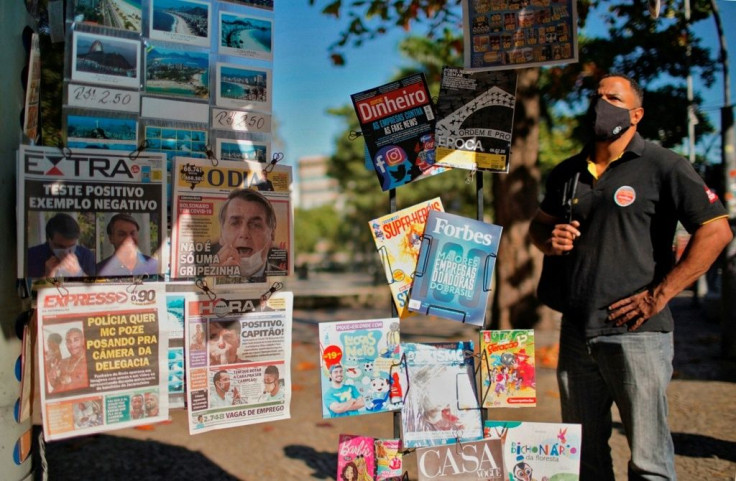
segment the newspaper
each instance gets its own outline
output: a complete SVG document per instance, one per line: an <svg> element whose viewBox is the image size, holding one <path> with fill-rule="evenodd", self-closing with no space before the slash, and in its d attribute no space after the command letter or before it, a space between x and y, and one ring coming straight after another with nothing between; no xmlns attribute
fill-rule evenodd
<svg viewBox="0 0 736 481"><path fill-rule="evenodd" d="M290 367L293 294L289 292L276 293L263 302L258 291L248 291L241 287L214 300L205 295L187 298L185 330L186 352L187 403L190 435L213 430L285 419L290 418L291 380Z"/></svg>
<svg viewBox="0 0 736 481"><path fill-rule="evenodd" d="M165 314L165 285L161 283L147 283L132 290L128 285L98 284L71 287L38 289L38 307L37 352L40 376L43 428L46 440L55 440L166 420L168 416L166 347L168 343L168 333L159 322Z"/></svg>
<svg viewBox="0 0 736 481"><path fill-rule="evenodd" d="M18 256L18 277L40 278L53 277L81 278L163 274L168 264L164 156L157 153L142 153L133 159L128 152L92 150L62 151L56 148L21 146L18 158L17 234ZM118 232L125 232L125 236L111 235Z"/></svg>
<svg viewBox="0 0 736 481"><path fill-rule="evenodd" d="M290 196L291 167L285 167L269 172L263 165L251 162L219 161L215 167L209 159L176 157L173 177L172 238L172 255L171 278L190 278L203 276L240 278L245 282L265 282L268 277L291 275L292 269L293 226ZM229 203L228 196L233 196Z"/></svg>

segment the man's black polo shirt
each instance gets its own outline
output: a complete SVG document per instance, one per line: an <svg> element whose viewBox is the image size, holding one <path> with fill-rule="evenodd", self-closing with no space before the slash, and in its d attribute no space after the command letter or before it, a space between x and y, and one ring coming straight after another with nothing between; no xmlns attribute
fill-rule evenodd
<svg viewBox="0 0 736 481"><path fill-rule="evenodd" d="M597 181L588 170L588 149L566 160L553 169L547 182L546 195L540 207L546 213L564 220L565 211L562 205L566 184L570 185L578 172L579 178L573 203L572 218L579 221L581 236L575 240L575 247L570 254L555 260L558 266L554 273L554 283L564 288L562 311L566 319L583 328L587 337L626 332L626 326L617 327L607 322L608 306L616 301L658 284L674 265L673 239L678 219L690 234L704 223L727 214L723 206L685 158L642 138L637 132L619 160L613 161ZM673 331L673 320L668 307L642 324L638 331Z"/></svg>

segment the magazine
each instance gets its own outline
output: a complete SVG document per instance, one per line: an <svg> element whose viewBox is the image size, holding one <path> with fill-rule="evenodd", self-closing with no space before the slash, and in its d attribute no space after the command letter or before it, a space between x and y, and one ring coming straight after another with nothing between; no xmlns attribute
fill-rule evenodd
<svg viewBox="0 0 736 481"><path fill-rule="evenodd" d="M408 388L402 415L403 438L405 447L432 446L477 440L482 438L481 413L475 389L473 341L439 343L408 343L402 344L407 365Z"/></svg>
<svg viewBox="0 0 736 481"><path fill-rule="evenodd" d="M189 433L194 434L237 426L276 421L290 418L291 383L290 369L293 293L278 291L263 301L259 292L240 287L213 299L203 293L187 297L185 328L187 406L189 418Z"/></svg>
<svg viewBox="0 0 736 481"><path fill-rule="evenodd" d="M417 449L418 481L442 480L463 481L476 481L481 479L485 481L508 481L504 467L502 443L499 439L485 439L474 442L466 442L453 446L442 446L421 448ZM533 478L523 478L528 481Z"/></svg>
<svg viewBox="0 0 736 481"><path fill-rule="evenodd" d="M407 306L409 294L413 280L423 232L429 210L444 211L441 200L438 196L429 200L370 221L371 230L397 310L399 318L405 318L410 315Z"/></svg>
<svg viewBox="0 0 736 481"><path fill-rule="evenodd" d="M388 481L396 479L401 479L403 472L403 459L401 439L375 439L376 465L376 481Z"/></svg>
<svg viewBox="0 0 736 481"><path fill-rule="evenodd" d="M522 2L513 2L482 0L463 0L464 65L467 69L484 70L505 70L554 64L577 62L577 19L576 2L572 0L559 0L551 3L542 1Z"/></svg>
<svg viewBox="0 0 736 481"><path fill-rule="evenodd" d="M351 95L352 101L364 136L367 153L378 177L382 190L386 191L413 181L445 170L439 170L434 167L435 144L434 146L435 113L424 74L415 74L397 81Z"/></svg>
<svg viewBox="0 0 736 481"><path fill-rule="evenodd" d="M161 321L166 317L164 283L147 283L134 289L127 285L101 283L78 286L41 288L38 292L37 356L38 360L44 434L48 441L162 421L168 419L167 353L168 333Z"/></svg>
<svg viewBox="0 0 736 481"><path fill-rule="evenodd" d="M480 332L481 346L481 368L482 404L483 408L504 407L536 407L535 355L534 330L530 329L521 330L486 330Z"/></svg>
<svg viewBox="0 0 736 481"><path fill-rule="evenodd" d="M185 294L167 291L166 298L166 305L167 315L164 320L164 324L169 332L168 357L168 394L170 408L185 408L185 375L184 356L185 352L184 343Z"/></svg>
<svg viewBox="0 0 736 481"><path fill-rule="evenodd" d="M376 464L374 444L375 439L371 437L343 434L339 434L338 449L337 474L336 479L341 480L373 480L376 472Z"/></svg>
<svg viewBox="0 0 736 481"><path fill-rule="evenodd" d="M517 75L516 71L488 72L468 72L458 68L444 67L437 107L436 144L436 164L473 170L482 170L508 173L513 124Z"/></svg>
<svg viewBox="0 0 736 481"><path fill-rule="evenodd" d="M255 175L264 175L247 162L221 161L214 167L209 159L176 157L173 184L171 278L189 278L205 276L240 278L242 282L265 282L269 277L290 275L293 268L293 225L288 182L282 176L290 177L290 170L279 170L279 181L268 184L272 190L259 190L253 187Z"/></svg>
<svg viewBox="0 0 736 481"><path fill-rule="evenodd" d="M530 479L546 479L550 481L575 481L579 480L581 438L581 424L548 423L488 420L484 424L484 437L488 439L499 440L503 443L504 462L509 481L522 481Z"/></svg>
<svg viewBox="0 0 736 481"><path fill-rule="evenodd" d="M165 167L163 154L141 152L137 158L131 158L127 152L76 149L65 153L56 148L20 146L18 159L18 194L17 198L18 238L18 277L41 278L55 277L76 278L165 274L168 263L165 188Z"/></svg>
<svg viewBox="0 0 736 481"><path fill-rule="evenodd" d="M403 404L403 395L406 384L405 369L401 358L400 327L398 318L327 322L319 323L320 354L322 397L322 413L324 418L333 418L400 410Z"/></svg>
<svg viewBox="0 0 736 481"><path fill-rule="evenodd" d="M484 321L502 229L500 226L452 214L431 210L428 216L424 232L408 306L410 311L422 313L480 326Z"/></svg>

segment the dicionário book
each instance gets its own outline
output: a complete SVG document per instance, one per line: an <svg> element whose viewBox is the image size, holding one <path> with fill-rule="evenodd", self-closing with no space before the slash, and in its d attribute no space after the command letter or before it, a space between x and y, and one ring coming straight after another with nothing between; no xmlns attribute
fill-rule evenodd
<svg viewBox="0 0 736 481"><path fill-rule="evenodd" d="M552 481L575 481L579 480L581 437L581 425L577 424L487 420L484 424L484 438L489 439L499 439L503 445L503 458L509 481L521 481L531 479L539 480L546 479Z"/></svg>
<svg viewBox="0 0 736 481"><path fill-rule="evenodd" d="M476 325L483 325L502 229L500 226L444 212L430 211L426 223L409 302L409 310Z"/></svg>
<svg viewBox="0 0 736 481"><path fill-rule="evenodd" d="M428 343L402 343L406 359L407 366L408 388L402 415L403 438L405 447L433 446L478 440L482 437L481 414L475 389L473 350L473 341Z"/></svg>
<svg viewBox="0 0 736 481"><path fill-rule="evenodd" d="M481 346L481 392L482 406L486 408L501 407L536 407L536 398L534 342L534 331L530 329L522 330L485 330L480 332Z"/></svg>
<svg viewBox="0 0 736 481"><path fill-rule="evenodd" d="M438 197L429 200L370 221L371 230L386 276L399 317L404 318L410 315L407 305L424 229L429 210L443 211L442 200Z"/></svg>
<svg viewBox="0 0 736 481"><path fill-rule="evenodd" d="M398 318L328 322L320 323L319 327L322 399L322 413L324 418L334 418L398 410L402 407L404 390L406 386L405 370L401 361L401 350Z"/></svg>

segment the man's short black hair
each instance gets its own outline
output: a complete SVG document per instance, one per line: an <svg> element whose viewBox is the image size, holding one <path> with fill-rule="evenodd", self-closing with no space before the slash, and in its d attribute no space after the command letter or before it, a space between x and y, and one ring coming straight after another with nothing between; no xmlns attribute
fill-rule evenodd
<svg viewBox="0 0 736 481"><path fill-rule="evenodd" d="M621 78L625 80L629 83L637 98L639 102L639 106L643 106L644 96L644 91L640 84L630 76L626 74L618 72L613 72L602 76L601 80L612 77Z"/></svg>
<svg viewBox="0 0 736 481"><path fill-rule="evenodd" d="M273 365L268 365L270 366L267 366L264 372L264 375L275 375L277 379L281 376L279 376L279 371L277 367Z"/></svg>
<svg viewBox="0 0 736 481"><path fill-rule="evenodd" d="M222 205L220 209L219 216L220 226L225 226L227 209L231 200L237 198L247 202L253 202L261 204L264 208L266 212L266 221L271 230L275 230L276 226L276 215L272 205L268 199L257 191L249 189L237 189L229 193L227 200Z"/></svg>
<svg viewBox="0 0 736 481"><path fill-rule="evenodd" d="M140 231L140 227L138 223L134 217L129 214L125 213L118 213L113 216L107 224L106 229L108 235L112 235L114 223L120 220L131 223L135 225L137 231Z"/></svg>
<svg viewBox="0 0 736 481"><path fill-rule="evenodd" d="M80 227L76 220L68 214L64 213L57 213L46 222L46 236L48 240L52 239L56 232L66 239L78 239L80 235Z"/></svg>

